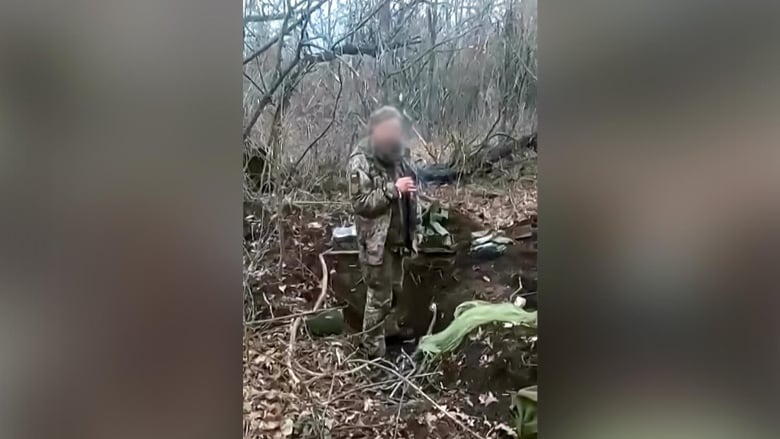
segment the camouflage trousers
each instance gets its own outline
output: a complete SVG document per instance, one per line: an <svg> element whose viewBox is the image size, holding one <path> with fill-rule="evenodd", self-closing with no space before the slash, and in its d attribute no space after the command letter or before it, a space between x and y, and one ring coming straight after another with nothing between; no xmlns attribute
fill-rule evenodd
<svg viewBox="0 0 780 439"><path fill-rule="evenodd" d="M364 281L367 287L366 299L363 322L364 339L363 344L369 356L380 357L385 354L385 342L386 332L397 330L398 326L398 318L395 306L398 297L402 294L404 273L403 264L403 254L398 250L386 247L383 256L383 261L381 265L362 264L361 268Z"/></svg>

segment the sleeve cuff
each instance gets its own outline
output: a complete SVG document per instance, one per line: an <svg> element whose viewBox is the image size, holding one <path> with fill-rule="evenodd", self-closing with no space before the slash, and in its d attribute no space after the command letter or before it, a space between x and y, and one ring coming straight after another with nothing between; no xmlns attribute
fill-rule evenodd
<svg viewBox="0 0 780 439"><path fill-rule="evenodd" d="M391 182L386 184L385 192L385 196L390 200L394 200L398 199L399 195L398 190L395 185L395 184Z"/></svg>

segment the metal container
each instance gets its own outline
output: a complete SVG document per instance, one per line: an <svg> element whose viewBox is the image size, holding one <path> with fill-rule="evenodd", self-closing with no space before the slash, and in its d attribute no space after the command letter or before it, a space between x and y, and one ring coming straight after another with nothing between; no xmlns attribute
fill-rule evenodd
<svg viewBox="0 0 780 439"><path fill-rule="evenodd" d="M357 234L355 226L353 225L348 227L335 227L332 232L332 247L336 250L358 250L357 241Z"/></svg>

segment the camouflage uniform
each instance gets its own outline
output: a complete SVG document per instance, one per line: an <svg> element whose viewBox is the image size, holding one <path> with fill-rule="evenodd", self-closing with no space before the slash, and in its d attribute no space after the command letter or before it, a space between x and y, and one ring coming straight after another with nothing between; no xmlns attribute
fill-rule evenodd
<svg viewBox="0 0 780 439"><path fill-rule="evenodd" d="M402 213L404 209L401 198L395 186L395 181L402 176L414 176L413 170L404 158L394 166L382 163L375 155L369 141L364 138L350 156L350 196L355 216L355 221L358 237L359 259L367 290L363 324L363 329L366 333L364 345L371 356L383 356L385 349L385 329L394 330L397 326L393 303L402 292L403 272L403 256L411 250L404 244L404 226L413 237L419 226L416 200L413 193L408 207L411 211L414 224L404 224Z"/></svg>

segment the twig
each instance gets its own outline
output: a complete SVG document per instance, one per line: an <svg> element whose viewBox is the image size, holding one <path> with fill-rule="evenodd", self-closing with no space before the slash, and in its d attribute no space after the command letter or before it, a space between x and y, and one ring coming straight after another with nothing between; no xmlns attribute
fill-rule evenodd
<svg viewBox="0 0 780 439"><path fill-rule="evenodd" d="M295 55L295 57L283 71L281 70L282 54L282 44L280 43L277 68L277 78L274 84L261 99L248 125L243 131L242 137L245 141L250 136L252 129L257 122L263 110L271 101L274 94L280 85L286 81L287 77L290 73L300 62L302 58L301 53L304 46L303 39L311 17L310 13L305 13L297 23L303 23ZM295 88L300 77L301 72L306 70L307 66L304 66L293 75L294 81L291 90ZM283 32L279 34L279 41L287 34ZM322 0L317 7L321 6L325 0ZM252 60L249 58L244 64Z"/></svg>
<svg viewBox="0 0 780 439"><path fill-rule="evenodd" d="M395 418L395 422L393 432L393 439L397 438L398 426L400 419L401 411L404 403L404 399L406 388L405 386L402 390L401 397L400 401L398 405L398 409Z"/></svg>
<svg viewBox="0 0 780 439"><path fill-rule="evenodd" d="M379 423L377 424L364 425L356 424L342 424L334 426L333 430L340 430L361 429L374 429L378 427L384 427L387 425L383 423Z"/></svg>
<svg viewBox="0 0 780 439"><path fill-rule="evenodd" d="M370 382L370 383L355 387L345 392L339 394L328 399L323 405L328 406L333 402L340 399L344 398L350 395L358 392L375 388L380 388L385 385L394 383L397 380L393 379L389 379L384 381L376 382Z"/></svg>
<svg viewBox="0 0 780 439"><path fill-rule="evenodd" d="M302 319L298 317L291 323L290 330L290 339L288 344L287 357L287 367L294 384L298 384L300 380L295 374L293 370L292 363L296 335L301 323ZM319 258L322 270L321 287L321 291L312 309L312 312L317 311L320 307L326 296L329 276L328 268L323 255L330 253L330 249L325 251L326 252L320 253Z"/></svg>
<svg viewBox="0 0 780 439"><path fill-rule="evenodd" d="M277 317L247 322L246 326L252 327L275 322L282 321L292 318L302 317L322 312L344 309L346 307L342 306L342 307L329 308L321 310L311 310Z"/></svg>
<svg viewBox="0 0 780 439"><path fill-rule="evenodd" d="M307 146L299 157L292 166L292 171L288 175L287 180L289 180L292 176L297 167L310 150L318 143L331 128L335 122L339 103L342 94L343 86L343 80L341 77L341 70L339 66L338 72L339 74L338 80L339 88L333 107L332 117L328 124L312 142Z"/></svg>
<svg viewBox="0 0 780 439"><path fill-rule="evenodd" d="M268 299L265 292L262 292L263 298L265 302L268 307L270 313L273 319L274 315L273 307L269 300Z"/></svg>
<svg viewBox="0 0 780 439"><path fill-rule="evenodd" d="M244 17L244 23L255 22L259 22L276 21L284 19L286 15L279 13L280 14L260 15L248 15Z"/></svg>
<svg viewBox="0 0 780 439"><path fill-rule="evenodd" d="M292 206L303 205L348 205L351 203L347 201L305 201L291 200L287 200L286 203Z"/></svg>
<svg viewBox="0 0 780 439"><path fill-rule="evenodd" d="M522 59L523 58L518 58L518 59L523 66L527 72L534 80L534 81L538 81L536 74L534 73Z"/></svg>
<svg viewBox="0 0 780 439"><path fill-rule="evenodd" d="M483 149L486 143L489 139L501 119L501 112L499 111L496 119L488 131L484 139L478 144L478 148L473 152L469 155L474 155ZM473 143L473 139L470 143L469 144Z"/></svg>
<svg viewBox="0 0 780 439"><path fill-rule="evenodd" d="M359 359L355 359L351 362L363 363L370 366L372 364L382 369L395 375L402 380L418 393L438 410L466 431L476 438L480 439L484 439L484 438L464 424L464 423L455 417L428 395L421 389L407 378L393 369L383 365Z"/></svg>
<svg viewBox="0 0 780 439"><path fill-rule="evenodd" d="M335 49L338 45L353 35L359 30L375 15L391 0L384 0L373 10L365 17L349 32L344 35L339 39L331 45L331 50Z"/></svg>
<svg viewBox="0 0 780 439"><path fill-rule="evenodd" d="M311 14L321 7L325 2L325 0L321 0L303 13L299 19L293 23L287 26L273 38L242 61L244 66L269 49L278 41L311 16Z"/></svg>
<svg viewBox="0 0 780 439"><path fill-rule="evenodd" d="M437 305L434 301L429 305L429 309L432 313L432 317L427 330L426 334L430 336L432 334L434 327L436 323L438 311L437 313Z"/></svg>
<svg viewBox="0 0 780 439"><path fill-rule="evenodd" d="M300 61L300 56L296 56L284 70L280 74L276 81L261 99L253 115L243 133L243 138L247 139L264 108L271 102L273 95L289 74L298 64Z"/></svg>
<svg viewBox="0 0 780 439"><path fill-rule="evenodd" d="M449 38L442 41L432 46L427 50L423 52L412 60L405 63L406 65L398 70L393 72L389 73L385 76L390 77L404 72L411 68L415 64L433 51L437 48L442 45L458 39L473 31L478 29L483 26L479 25L466 30L466 31Z"/></svg>
<svg viewBox="0 0 780 439"><path fill-rule="evenodd" d="M352 44L346 44L337 48L333 48L329 49L320 47L313 44L306 44L310 47L313 47L322 50L319 53L307 55L304 60L314 63L328 62L338 58L341 55L367 55L375 58L381 54L383 49L390 51L399 49L419 44L423 41L417 39L413 39L407 41L382 44L357 46Z"/></svg>
<svg viewBox="0 0 780 439"><path fill-rule="evenodd" d="M354 251L348 250L327 250L319 254L319 260L322 268L321 291L311 311L316 312L323 303L326 296L329 276L328 268L324 258L325 255L331 255L354 254ZM293 360L294 348L297 332L300 326L302 319L298 317L291 323L290 330L290 339L288 344L286 365L290 374L292 381L297 385L302 381L295 375L293 367ZM297 364L303 371L312 376L319 378L330 376L330 374L313 372L305 368L299 364ZM351 370L333 374L333 376L341 376L350 374L359 371L367 366L363 365Z"/></svg>
<svg viewBox="0 0 780 439"><path fill-rule="evenodd" d="M265 93L265 92L246 72L243 72L243 76L250 81L251 84L261 93Z"/></svg>
<svg viewBox="0 0 780 439"><path fill-rule="evenodd" d="M417 371L417 367L414 359L409 356L405 351L401 350L401 352L408 360L413 366L411 370L406 374L406 379L410 379L414 376ZM393 388L388 396L391 398L404 382L400 380ZM400 400L402 403L406 387L404 386Z"/></svg>

